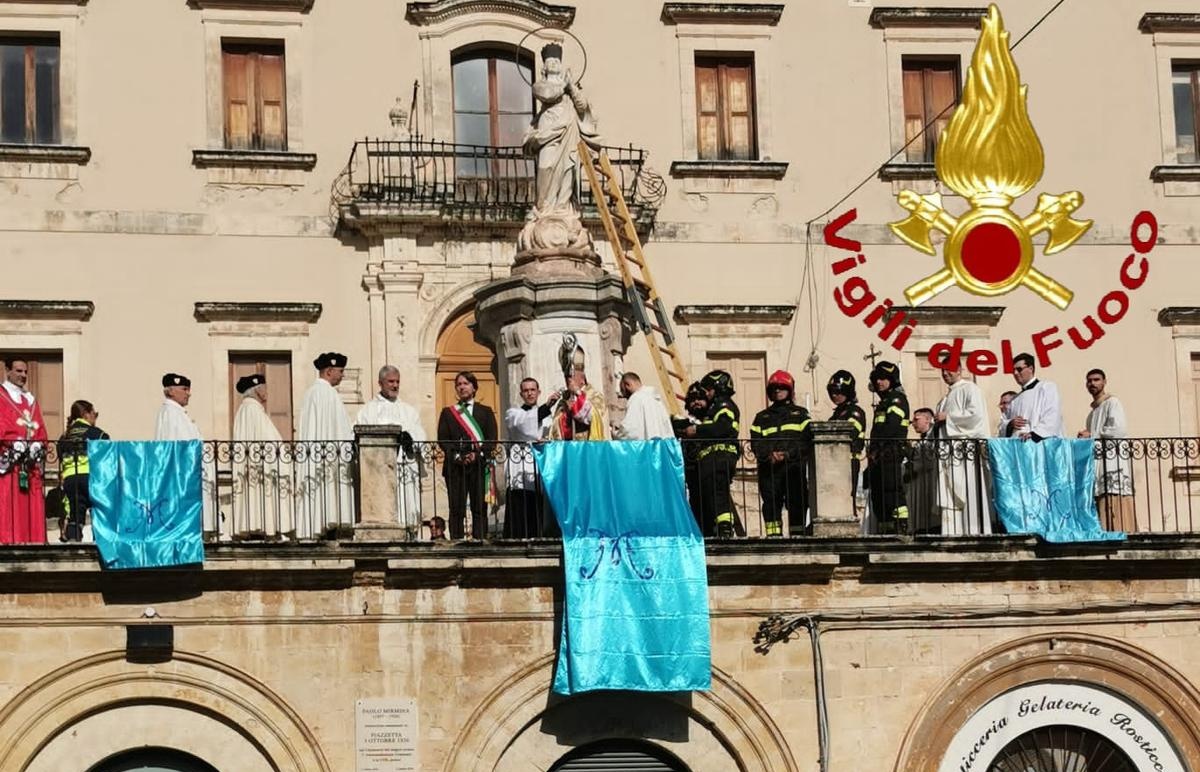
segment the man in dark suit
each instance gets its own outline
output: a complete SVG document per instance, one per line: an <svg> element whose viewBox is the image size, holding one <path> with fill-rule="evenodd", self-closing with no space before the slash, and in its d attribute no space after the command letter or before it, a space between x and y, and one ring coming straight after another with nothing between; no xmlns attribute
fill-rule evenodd
<svg viewBox="0 0 1200 772"><path fill-rule="evenodd" d="M487 531L487 494L491 461L491 452L498 437L495 415L490 408L474 401L479 382L473 373L464 371L456 374L455 387L458 404L444 408L439 418L437 437L444 455L443 472L448 492L450 533L452 539L464 539L467 503L469 499L472 516L472 536L477 539L485 538Z"/></svg>

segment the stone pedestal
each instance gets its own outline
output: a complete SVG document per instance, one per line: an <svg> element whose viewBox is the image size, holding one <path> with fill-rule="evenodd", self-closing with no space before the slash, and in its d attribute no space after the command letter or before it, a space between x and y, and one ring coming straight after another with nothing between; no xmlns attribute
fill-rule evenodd
<svg viewBox="0 0 1200 772"><path fill-rule="evenodd" d="M593 277L590 271L556 273L548 263L530 263L547 273L517 275L491 283L476 292L476 336L495 350L501 399L498 414L519 402L519 383L525 377L537 378L544 395L563 386L563 374L558 353L565 333L574 333L585 352L585 372L591 386L602 390L610 406L617 406L617 381L623 371L623 357L629 346L631 334L631 312L626 301L622 284L617 277L602 273ZM610 414L610 421L619 420L620 415Z"/></svg>
<svg viewBox="0 0 1200 772"><path fill-rule="evenodd" d="M850 484L851 461L850 444L854 434L853 424L845 421L815 422L810 424L813 432L815 477L810 484L814 495L813 508L813 535L820 537L856 537L860 535L861 524L855 509Z"/></svg>
<svg viewBox="0 0 1200 772"><path fill-rule="evenodd" d="M417 529L408 529L398 524L398 474L397 463L402 427L394 425L357 425L354 429L358 444L359 464L359 520L354 527L354 539L362 541L410 541L418 538Z"/></svg>

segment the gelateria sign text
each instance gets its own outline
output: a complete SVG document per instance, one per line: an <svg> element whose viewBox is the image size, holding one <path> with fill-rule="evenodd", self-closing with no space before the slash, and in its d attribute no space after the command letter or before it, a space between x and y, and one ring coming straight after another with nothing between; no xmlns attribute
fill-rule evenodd
<svg viewBox="0 0 1200 772"><path fill-rule="evenodd" d="M1065 252L1092 227L1092 221L1072 217L1085 204L1082 192L1040 193L1031 213L1014 212L1015 201L1035 188L1044 171L1045 153L1027 113L1026 97L998 8L993 3L985 14L960 101L937 140L934 166L940 183L966 200L966 210L951 212L940 195L901 190L896 202L909 216L889 224L893 233L907 245L924 254L938 256L931 234L942 233L942 266L904 289L905 299L914 308L953 286L980 297L998 297L1015 291L1032 292L1062 313L1076 300L1073 291L1034 265L1035 239L1045 235L1044 256ZM928 360L936 367L957 369L960 363L977 376L1013 372L1013 354L1031 350L1041 368L1052 365L1054 350L1069 344L1079 350L1089 349L1129 312L1132 294L1146 282L1150 266L1147 257L1157 242L1159 222L1151 211L1140 211L1131 219L1128 256L1111 270L1108 291L1096 299L1086 299L1083 313L1032 332L1026 341L1001 340L999 351L982 349L964 353L962 338L933 345ZM878 298L866 277L870 270L861 243L840 233L858 217L854 208L831 221L824 229L824 244L835 249L831 265L835 283L832 299L847 317L856 318L897 350L901 350L918 324L889 298Z"/></svg>
<svg viewBox="0 0 1200 772"><path fill-rule="evenodd" d="M939 768L939 772L985 772L1008 743L1043 726L1075 726L1094 732L1110 742L1128 758L1138 772L1186 772L1178 754L1158 724L1138 706L1112 693L1096 687L1074 683L1048 682L1023 686L994 698L974 714L958 732L950 744Z"/></svg>

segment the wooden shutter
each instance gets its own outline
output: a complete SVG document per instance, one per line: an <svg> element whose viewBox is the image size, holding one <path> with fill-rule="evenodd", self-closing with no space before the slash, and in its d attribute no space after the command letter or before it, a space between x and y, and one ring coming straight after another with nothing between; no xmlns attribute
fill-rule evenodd
<svg viewBox="0 0 1200 772"><path fill-rule="evenodd" d="M27 388L33 394L40 406L47 433L50 439L56 439L64 432L66 412L64 406L63 364L61 352L40 352L28 354L27 362L29 370Z"/></svg>
<svg viewBox="0 0 1200 772"><path fill-rule="evenodd" d="M756 157L755 146L754 113L753 69L749 61L737 64L727 63L721 67L721 90L724 106L725 143L724 158L732 160L748 160Z"/></svg>
<svg viewBox="0 0 1200 772"><path fill-rule="evenodd" d="M715 160L720 158L720 124L719 65L711 62L696 62L697 147L699 160Z"/></svg>
<svg viewBox="0 0 1200 772"><path fill-rule="evenodd" d="M920 408L928 408L935 411L938 404L947 392L947 388L941 377L941 370L933 366L928 360L928 352L919 352L916 357L916 388L910 396L910 414Z"/></svg>
<svg viewBox="0 0 1200 772"><path fill-rule="evenodd" d="M260 123L260 149L281 151L286 149L286 121L284 57L282 53L272 54L264 53L257 55Z"/></svg>
<svg viewBox="0 0 1200 772"><path fill-rule="evenodd" d="M1197 422L1194 428L1195 436L1200 436L1200 354L1194 353L1191 356L1191 376L1193 391L1193 410Z"/></svg>
<svg viewBox="0 0 1200 772"><path fill-rule="evenodd" d="M925 121L925 107L923 77L923 70L906 67L903 71L903 92L905 143L911 142L906 148L906 159L910 162L920 162L925 160L925 145L923 138L913 141L920 133Z"/></svg>
<svg viewBox="0 0 1200 772"><path fill-rule="evenodd" d="M249 149L254 128L254 116L251 104L252 88L248 64L249 54L245 52L225 50L223 54L225 109L226 124L225 129L226 147L230 149Z"/></svg>
<svg viewBox="0 0 1200 772"><path fill-rule="evenodd" d="M926 113L925 123L933 122L926 134L925 142L928 161L933 161L938 139L953 115L953 108L947 109L958 101L958 69L946 63L938 67L932 67L925 70L924 85L924 98Z"/></svg>

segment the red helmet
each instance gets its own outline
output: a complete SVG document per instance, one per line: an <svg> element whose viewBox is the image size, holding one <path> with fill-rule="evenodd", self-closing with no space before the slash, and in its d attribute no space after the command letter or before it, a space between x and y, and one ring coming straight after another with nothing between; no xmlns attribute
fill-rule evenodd
<svg viewBox="0 0 1200 772"><path fill-rule="evenodd" d="M795 382L793 376L789 373L783 370L777 370L769 377L767 385L768 391L777 386L782 386L794 393L795 387Z"/></svg>

